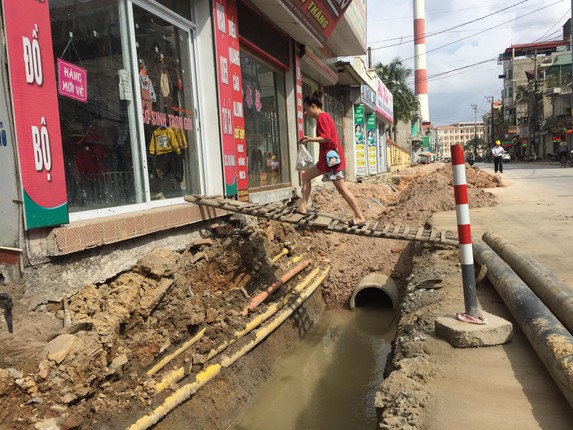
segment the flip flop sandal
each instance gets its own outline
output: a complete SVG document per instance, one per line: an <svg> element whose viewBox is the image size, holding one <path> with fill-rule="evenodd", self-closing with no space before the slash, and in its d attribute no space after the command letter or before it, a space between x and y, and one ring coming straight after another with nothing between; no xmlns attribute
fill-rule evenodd
<svg viewBox="0 0 573 430"><path fill-rule="evenodd" d="M465 313L456 313L456 316L458 320L469 323L474 324L483 325L487 324L486 320L481 316L475 317Z"/></svg>

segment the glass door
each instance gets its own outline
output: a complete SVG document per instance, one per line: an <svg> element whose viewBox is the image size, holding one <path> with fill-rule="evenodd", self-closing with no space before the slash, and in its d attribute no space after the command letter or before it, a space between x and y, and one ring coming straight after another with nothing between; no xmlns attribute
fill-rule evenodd
<svg viewBox="0 0 573 430"><path fill-rule="evenodd" d="M201 176L200 153L196 130L196 107L194 85L195 79L192 50L192 27L167 14L143 4L133 4L132 12L137 72L136 87L139 100L138 110L141 116L143 135L148 188L151 200L159 200L180 197L186 194L201 193Z"/></svg>

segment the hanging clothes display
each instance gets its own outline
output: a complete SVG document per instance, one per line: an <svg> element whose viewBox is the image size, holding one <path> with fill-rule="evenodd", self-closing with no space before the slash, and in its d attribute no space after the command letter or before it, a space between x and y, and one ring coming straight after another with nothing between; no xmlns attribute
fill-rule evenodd
<svg viewBox="0 0 573 430"><path fill-rule="evenodd" d="M175 132L171 128L165 127L159 127L153 132L149 147L149 154L153 156L153 163L154 171L160 181L167 175L171 173L177 182L181 183L183 180L183 166L181 158L181 148Z"/></svg>

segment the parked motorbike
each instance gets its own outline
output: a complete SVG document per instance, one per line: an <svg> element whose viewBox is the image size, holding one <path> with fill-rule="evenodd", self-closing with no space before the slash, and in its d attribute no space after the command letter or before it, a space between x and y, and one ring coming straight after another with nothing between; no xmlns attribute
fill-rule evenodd
<svg viewBox="0 0 573 430"><path fill-rule="evenodd" d="M471 166L473 166L475 162L475 158L473 154L469 154L471 155L468 155L467 160L468 164Z"/></svg>

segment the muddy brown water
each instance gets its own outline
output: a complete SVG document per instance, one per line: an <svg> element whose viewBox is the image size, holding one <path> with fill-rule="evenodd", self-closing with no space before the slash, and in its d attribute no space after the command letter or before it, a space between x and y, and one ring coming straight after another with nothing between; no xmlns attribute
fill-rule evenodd
<svg viewBox="0 0 573 430"><path fill-rule="evenodd" d="M374 398L381 382L395 332L395 313L391 308L378 306L367 308L361 307L351 311L338 309L326 311L320 318L316 325L296 347L291 354L277 361L273 377L261 387L251 407L235 420L228 430L321 430L375 429L377 424Z"/></svg>

